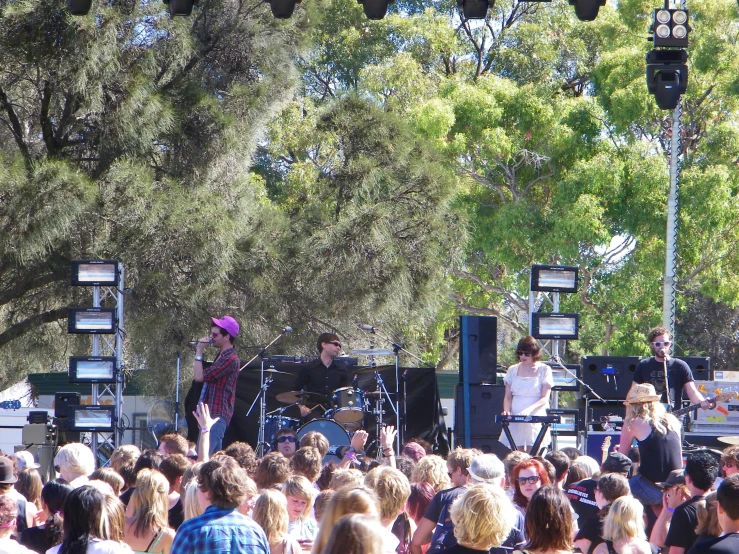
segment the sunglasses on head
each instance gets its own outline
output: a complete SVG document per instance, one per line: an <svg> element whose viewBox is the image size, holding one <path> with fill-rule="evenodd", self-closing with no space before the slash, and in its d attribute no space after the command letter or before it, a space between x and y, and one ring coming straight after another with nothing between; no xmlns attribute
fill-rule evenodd
<svg viewBox="0 0 739 554"><path fill-rule="evenodd" d="M532 476L528 477L519 477L518 480L519 485L523 486L523 485L527 483L532 484L532 485L536 483L540 480L540 476Z"/></svg>
<svg viewBox="0 0 739 554"><path fill-rule="evenodd" d="M652 343L655 347L659 348L669 346L671 345L671 341L656 341Z"/></svg>
<svg viewBox="0 0 739 554"><path fill-rule="evenodd" d="M280 437L277 440L278 443L284 443L286 442L295 443L296 441L295 437L291 436L284 435Z"/></svg>

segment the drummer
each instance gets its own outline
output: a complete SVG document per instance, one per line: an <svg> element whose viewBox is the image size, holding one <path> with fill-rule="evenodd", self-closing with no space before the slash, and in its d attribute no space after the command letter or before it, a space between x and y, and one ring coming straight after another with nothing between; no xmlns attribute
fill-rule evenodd
<svg viewBox="0 0 739 554"><path fill-rule="evenodd" d="M317 339L317 347L319 354L319 359L302 367L296 379L294 390L302 390L315 393L326 397L324 409L329 409L333 391L349 385L349 378L346 369L338 366L335 362L335 358L340 354L342 346L338 336L332 333L323 333ZM322 415L320 408L299 404L301 416L305 419L313 419Z"/></svg>

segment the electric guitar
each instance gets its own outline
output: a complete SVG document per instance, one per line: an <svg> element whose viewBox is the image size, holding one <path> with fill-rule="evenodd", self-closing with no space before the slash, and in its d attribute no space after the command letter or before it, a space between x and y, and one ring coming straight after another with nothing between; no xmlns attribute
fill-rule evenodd
<svg viewBox="0 0 739 554"><path fill-rule="evenodd" d="M11 401L4 401L0 402L0 409L9 409L16 410L20 409L22 403L18 400L13 400Z"/></svg>
<svg viewBox="0 0 739 554"><path fill-rule="evenodd" d="M610 435L607 435L604 440L601 447L602 453L602 457L601 464L605 462L608 457L612 439Z"/></svg>
<svg viewBox="0 0 739 554"><path fill-rule="evenodd" d="M739 391L733 390L727 390L717 394L711 398L707 398L712 409L717 408L717 403L726 401L732 399L739 399ZM679 417L688 413L701 407L700 403L697 403L671 412L675 417ZM724 408L718 407L719 411L727 412Z"/></svg>

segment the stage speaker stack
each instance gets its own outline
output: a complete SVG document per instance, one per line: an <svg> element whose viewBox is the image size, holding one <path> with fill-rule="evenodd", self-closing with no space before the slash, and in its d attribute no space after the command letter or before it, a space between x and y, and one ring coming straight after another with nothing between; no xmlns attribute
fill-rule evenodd
<svg viewBox="0 0 739 554"><path fill-rule="evenodd" d="M710 367L710 357L690 356L676 356L676 358L681 360L688 364L696 381L713 381L713 372Z"/></svg>
<svg viewBox="0 0 739 554"><path fill-rule="evenodd" d="M632 384L636 367L641 358L637 356L586 356L581 359L582 373L582 380L599 396L605 400L624 400ZM587 389L582 392L587 393Z"/></svg>
<svg viewBox="0 0 739 554"><path fill-rule="evenodd" d="M501 425L494 422L494 416L501 413L503 409L504 386L496 384L497 352L497 318L489 316L460 316L461 339L459 353L460 383L457 387L455 399L455 445L464 447L477 448L487 453L494 453L502 459L510 450L500 442Z"/></svg>
<svg viewBox="0 0 739 554"><path fill-rule="evenodd" d="M68 407L71 405L80 405L81 395L75 392L59 392L55 394L54 415L54 422L58 430L58 445L61 446L71 442L80 442L80 432L76 431L70 431L71 424L68 420Z"/></svg>

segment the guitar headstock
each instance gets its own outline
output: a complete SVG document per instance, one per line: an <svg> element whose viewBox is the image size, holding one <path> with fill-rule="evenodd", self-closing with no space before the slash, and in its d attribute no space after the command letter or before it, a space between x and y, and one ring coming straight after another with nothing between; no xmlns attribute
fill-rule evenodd
<svg viewBox="0 0 739 554"><path fill-rule="evenodd" d="M716 389L715 394L714 400L717 402L723 402L734 399L739 399L739 391L734 388L728 389Z"/></svg>

